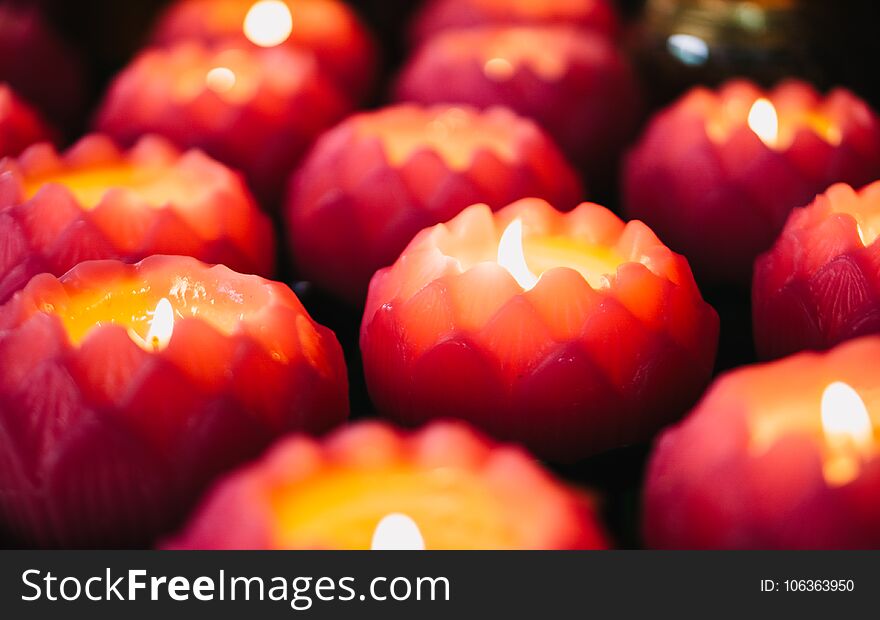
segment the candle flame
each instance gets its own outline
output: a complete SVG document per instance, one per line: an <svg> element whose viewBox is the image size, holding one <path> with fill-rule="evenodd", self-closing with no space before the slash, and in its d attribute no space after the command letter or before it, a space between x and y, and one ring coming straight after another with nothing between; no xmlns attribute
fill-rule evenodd
<svg viewBox="0 0 880 620"><path fill-rule="evenodd" d="M748 126L768 147L776 147L778 143L779 124L778 119L778 115L774 105L767 98L759 98L751 107L748 117Z"/></svg>
<svg viewBox="0 0 880 620"><path fill-rule="evenodd" d="M873 445L873 426L864 402L856 391L845 382L833 382L827 386L823 393L821 403L821 414L822 426L827 443L833 455L824 462L823 472L827 482L834 487L848 483L858 475L860 457L869 452Z"/></svg>
<svg viewBox="0 0 880 620"><path fill-rule="evenodd" d="M372 538L371 550L425 550L425 543L419 527L411 517L401 513L391 513L382 518L377 525Z"/></svg>
<svg viewBox="0 0 880 620"><path fill-rule="evenodd" d="M163 297L158 303L151 319L150 326L145 339L145 343L149 350L156 351L164 349L168 344L172 336L174 325L174 311L168 299Z"/></svg>
<svg viewBox="0 0 880 620"><path fill-rule="evenodd" d="M503 233L499 243L497 258L497 263L507 270L524 290L529 290L537 284L539 278L530 271L526 263L523 246L522 235L522 221L518 218L510 223Z"/></svg>
<svg viewBox="0 0 880 620"><path fill-rule="evenodd" d="M206 76L206 83L207 87L216 92L220 93L227 92L235 86L236 82L236 75L232 70L226 67L215 67L208 72Z"/></svg>
<svg viewBox="0 0 880 620"><path fill-rule="evenodd" d="M252 5L245 18L243 25L243 31L249 41L261 47L272 47L282 44L290 37L293 27L291 11L285 2L278 0L261 0Z"/></svg>

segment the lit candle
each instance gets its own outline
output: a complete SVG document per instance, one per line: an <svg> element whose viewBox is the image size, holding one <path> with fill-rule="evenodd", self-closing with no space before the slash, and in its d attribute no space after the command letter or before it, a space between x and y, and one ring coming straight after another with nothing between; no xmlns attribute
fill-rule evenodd
<svg viewBox="0 0 880 620"><path fill-rule="evenodd" d="M847 343L824 354L804 353L777 362L738 369L718 379L695 410L681 423L660 437L649 465L645 494L645 537L650 546L666 548L880 548L880 494L880 466L878 436L880 389L876 371L880 339L869 337Z"/></svg>
<svg viewBox="0 0 880 620"><path fill-rule="evenodd" d="M763 358L774 358L807 349L826 349L850 338L880 332L880 245L875 243L880 232L880 182L876 182L857 192L845 184L834 185L805 208L793 212L773 247L756 261L753 283L753 321L757 350Z"/></svg>
<svg viewBox="0 0 880 620"><path fill-rule="evenodd" d="M531 196L546 198L567 211L579 202L583 191L574 171L548 137L531 122L501 108L480 112L470 107L440 106L425 108L409 104L354 115L321 138L293 180L286 206L288 233L296 267L302 276L352 303L363 303L369 281L376 270L393 262L419 229L450 219L466 207L483 201L496 209L519 198Z"/></svg>
<svg viewBox="0 0 880 620"><path fill-rule="evenodd" d="M165 46L184 41L199 41L211 45L232 41L248 43L261 47L289 46L314 56L321 68L343 90L356 99L362 99L373 88L378 66L376 47L369 32L348 4L339 0L178 0L171 4L159 21L152 37L154 43Z"/></svg>
<svg viewBox="0 0 880 620"><path fill-rule="evenodd" d="M260 452L276 437L292 431L321 432L345 420L348 412L346 372L340 347L333 334L310 318L292 291L284 285L184 257L154 256L134 265L113 261L83 262L60 278L41 273L0 309L0 452L5 456L0 472L0 529L28 546L90 547L144 545L179 521L216 475Z"/></svg>
<svg viewBox="0 0 880 620"><path fill-rule="evenodd" d="M370 550L425 550L425 543L417 523L409 516L399 513L391 513L382 518L377 525L372 538Z"/></svg>
<svg viewBox="0 0 880 620"><path fill-rule="evenodd" d="M29 105L22 101L8 85L0 83L0 158L8 156L16 156L27 147L35 143L52 140L54 133L43 120Z"/></svg>
<svg viewBox="0 0 880 620"><path fill-rule="evenodd" d="M685 411L694 402L710 378L718 336L718 317L700 296L686 261L666 248L640 221L626 224L599 205L585 204L564 215L538 199L527 199L493 213L484 205L471 206L451 221L419 232L394 265L378 272L372 281L361 331L361 348L367 382L375 406L382 413L407 425L454 415L479 425L495 436L521 442L543 457L569 462L607 449L649 438L656 430Z"/></svg>
<svg viewBox="0 0 880 620"><path fill-rule="evenodd" d="M489 27L444 32L428 40L413 54L397 83L397 99L422 103L465 103L483 108L495 105L506 106L542 125L594 185L606 184L615 173L618 155L635 130L640 114L641 104L635 77L625 59L608 39L598 34L567 27Z"/></svg>
<svg viewBox="0 0 880 620"><path fill-rule="evenodd" d="M168 542L167 547L178 549L578 549L605 548L607 544L587 495L556 480L520 448L496 445L459 424L438 423L408 435L380 423L355 424L320 441L297 436L277 443L263 459L228 476L208 495L182 532Z"/></svg>
<svg viewBox="0 0 880 620"><path fill-rule="evenodd" d="M674 249L687 255L698 276L708 281L746 284L750 279L755 258L770 247L793 208L803 206L836 181L862 185L880 177L880 122L867 105L849 92L837 89L824 98L804 82L789 81L766 93L747 81L732 81L715 92L697 87L653 119L641 140L628 156L623 185L625 212L647 223Z"/></svg>
<svg viewBox="0 0 880 620"><path fill-rule="evenodd" d="M39 273L46 271L60 276L83 259L117 258L132 262L157 253L190 255L205 261L222 263L239 270L270 276L274 270L274 237L269 219L261 211L237 174L197 151L182 154L164 140L152 137L141 139L130 151L121 153L106 137L94 135L84 138L62 156L46 143L26 150L19 158L0 161L0 238L5 249L0 264L0 303Z"/></svg>
<svg viewBox="0 0 880 620"><path fill-rule="evenodd" d="M491 25L567 25L585 29L612 36L618 34L620 23L613 4L608 0L428 0L414 18L410 39L415 43L421 43L442 31Z"/></svg>
<svg viewBox="0 0 880 620"><path fill-rule="evenodd" d="M6 82L27 101L35 106L51 121L63 126L79 121L79 115L84 111L86 81L81 60L76 51L68 47L48 25L39 7L34 3L3 2L0 6L0 82Z"/></svg>
<svg viewBox="0 0 880 620"><path fill-rule="evenodd" d="M321 74L310 57L286 46L264 48L229 45L208 48L189 41L166 49L155 49L144 52L116 77L105 97L97 117L96 126L122 144L130 144L144 134L153 133L165 136L182 148L197 147L222 162L243 172L258 196L273 206L281 194L285 180L317 135L343 117L351 105Z"/></svg>

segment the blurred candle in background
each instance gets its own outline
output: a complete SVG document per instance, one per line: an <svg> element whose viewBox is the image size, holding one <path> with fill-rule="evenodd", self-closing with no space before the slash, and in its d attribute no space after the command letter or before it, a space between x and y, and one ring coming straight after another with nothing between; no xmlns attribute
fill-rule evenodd
<svg viewBox="0 0 880 620"><path fill-rule="evenodd" d="M699 86L656 115L626 158L623 179L623 202L627 216L644 220L674 249L688 257L698 277L708 283L732 283L743 287L750 283L754 259L771 246L793 208L803 206L834 182L846 182L859 186L880 177L880 121L867 104L848 91L839 88L824 96L804 82L791 80L766 92L747 80L735 80L714 91Z"/></svg>
<svg viewBox="0 0 880 620"><path fill-rule="evenodd" d="M613 183L619 154L635 130L641 112L641 102L635 78L625 58L604 36L568 27L489 27L442 32L416 50L403 69L396 86L396 96L399 100L423 103L462 103L484 108L498 105L505 106L538 122L557 142L573 163L585 174L589 186L605 192Z"/></svg>
<svg viewBox="0 0 880 620"><path fill-rule="evenodd" d="M171 4L160 18L152 35L153 44L168 45L187 40L215 44L233 41L241 43L248 42L260 47L289 46L314 57L321 69L343 90L356 100L364 98L373 89L378 67L377 50L371 35L355 13L346 3L339 0L177 0Z"/></svg>
<svg viewBox="0 0 880 620"><path fill-rule="evenodd" d="M753 282L752 303L756 348L763 358L774 358L807 349L826 349L848 339L863 335L880 333L880 244L876 243L880 229L880 181L857 191L845 184L834 185L803 209L795 209L774 246L757 260Z"/></svg>
<svg viewBox="0 0 880 620"><path fill-rule="evenodd" d="M7 82L27 102L35 106L53 123L67 131L81 120L80 116L84 111L88 90L84 67L76 51L67 46L48 25L39 7L4 1L0 6L0 82Z"/></svg>
<svg viewBox="0 0 880 620"><path fill-rule="evenodd" d="M35 143L54 139L54 132L37 112L29 105L20 99L8 84L0 83L0 157L15 156L27 147Z"/></svg>
<svg viewBox="0 0 880 620"><path fill-rule="evenodd" d="M199 147L216 159L243 172L252 188L268 207L274 206L282 193L285 180L317 135L343 117L351 105L321 73L312 57L285 46L263 48L234 45L209 48L198 43L190 42L163 49L152 49L142 53L116 77L105 96L97 116L96 127L126 146L148 132L163 135L182 148Z"/></svg>
<svg viewBox="0 0 880 620"><path fill-rule="evenodd" d="M618 34L620 23L612 0L427 0L414 18L410 30L410 42L420 44L442 31L491 25L561 25L577 27L614 37Z"/></svg>
<svg viewBox="0 0 880 620"><path fill-rule="evenodd" d="M144 137L128 152L121 152L107 137L94 135L84 138L61 156L45 143L26 150L19 158L0 161L0 241L4 249L0 263L0 301L4 301L37 273L47 272L60 276L83 260L113 258L131 262L159 253L190 255L205 261L223 263L234 269L270 276L274 273L275 241L269 218L261 212L240 177L221 164L196 151L181 153L164 139Z"/></svg>
<svg viewBox="0 0 880 620"><path fill-rule="evenodd" d="M415 234L423 228L451 218L470 205L483 201L496 209L522 197L543 197L567 211L582 199L583 190L574 171L551 140L533 122L505 109L495 108L482 112L468 106L422 106L403 104L352 116L321 138L292 180L285 211L290 245L299 275L351 302L361 304L374 271L392 263Z"/></svg>

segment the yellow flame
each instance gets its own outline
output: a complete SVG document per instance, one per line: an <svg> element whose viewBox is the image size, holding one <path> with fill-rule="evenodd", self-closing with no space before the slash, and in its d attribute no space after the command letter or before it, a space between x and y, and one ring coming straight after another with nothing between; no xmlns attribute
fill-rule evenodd
<svg viewBox="0 0 880 620"><path fill-rule="evenodd" d="M220 93L227 92L235 86L236 80L236 75L232 70L226 67L215 67L208 72L206 76L206 83L207 87L216 92Z"/></svg>
<svg viewBox="0 0 880 620"><path fill-rule="evenodd" d="M162 298L158 303L151 319L150 326L145 339L145 343L149 350L158 351L165 348L171 339L174 327L174 312L172 306L167 298Z"/></svg>
<svg viewBox="0 0 880 620"><path fill-rule="evenodd" d="M767 98L759 98L751 107L748 117L748 124L750 129L768 146L773 147L777 146L779 130L778 114L773 104Z"/></svg>
<svg viewBox="0 0 880 620"><path fill-rule="evenodd" d="M401 513L391 513L382 518L377 525L372 538L371 550L425 550L425 543L419 527L411 517Z"/></svg>
<svg viewBox="0 0 880 620"><path fill-rule="evenodd" d="M522 221L518 218L510 223L503 233L499 243L497 258L497 263L507 270L524 290L529 290L537 284L539 278L530 271L526 263L522 239Z"/></svg>
<svg viewBox="0 0 880 620"><path fill-rule="evenodd" d="M484 67L484 74L492 80L500 82L508 80L514 75L515 71L513 64L507 59L499 57L494 57L485 62Z"/></svg>
<svg viewBox="0 0 880 620"><path fill-rule="evenodd" d="M845 382L833 382L827 386L823 393L821 403L821 414L822 426L826 440L832 454L824 463L823 472L828 483L833 486L838 486L848 483L858 475L861 457L870 452L873 445L873 426L864 402L856 391Z"/></svg>
<svg viewBox="0 0 880 620"><path fill-rule="evenodd" d="M292 17L290 10L286 3L280 0L260 0L251 7L246 16L243 25L243 31L248 40L261 47L272 47L282 44L290 37L293 28Z"/></svg>

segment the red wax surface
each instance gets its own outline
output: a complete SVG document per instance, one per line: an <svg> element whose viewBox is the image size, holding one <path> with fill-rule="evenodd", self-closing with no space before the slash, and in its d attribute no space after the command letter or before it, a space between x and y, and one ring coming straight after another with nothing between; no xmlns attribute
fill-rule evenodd
<svg viewBox="0 0 880 620"><path fill-rule="evenodd" d="M85 104L85 89L86 83L82 64L76 52L66 45L48 25L37 6L27 6L23 3L5 2L0 7L0 82L7 82L29 103L35 106L51 120L61 126L78 121Z"/></svg>
<svg viewBox="0 0 880 620"><path fill-rule="evenodd" d="M804 206L831 184L844 181L859 187L880 177L880 121L867 105L849 92L838 88L824 97L804 82L788 81L767 92L746 81L731 81L716 91L696 88L656 116L627 158L623 183L625 209L628 216L644 220L674 249L685 254L701 280L745 284L750 281L754 259L774 242L792 208ZM766 145L747 124L748 114L757 99L768 98L777 110L780 133L777 145Z"/></svg>
<svg viewBox="0 0 880 620"><path fill-rule="evenodd" d="M775 358L806 349L826 349L850 338L880 332L880 244L876 243L880 227L880 182L876 182L857 192L845 184L834 185L807 207L793 212L772 249L757 259L753 284L753 321L757 351L763 358Z"/></svg>
<svg viewBox="0 0 880 620"><path fill-rule="evenodd" d="M457 417L473 422L497 437L522 442L538 454L554 460L572 461L607 449L646 439L691 406L710 379L717 343L719 318L701 297L685 259L667 249L645 225L636 221L625 224L605 208L587 203L564 215L538 199L522 200L494 214L485 206L471 206L451 221L420 232L392 267L381 270L372 280L361 331L361 348L369 391L378 411L404 424L417 424L432 418ZM540 278L534 287L526 291L496 259L501 233L516 217L522 220L526 262Z"/></svg>
<svg viewBox="0 0 880 620"><path fill-rule="evenodd" d="M96 122L98 128L123 144L130 144L143 134L154 133L165 136L182 148L197 147L222 162L243 172L252 188L269 205L280 197L287 176L319 134L342 118L350 107L349 103L321 73L312 57L285 46L267 48L239 45L226 45L210 48L189 41L169 48L145 51L117 76L104 98Z"/></svg>
<svg viewBox="0 0 880 620"><path fill-rule="evenodd" d="M292 22L292 31L282 44L314 55L322 69L347 92L356 98L361 98L372 89L377 69L377 50L370 34L353 10L344 2L337 0L285 0ZM256 0L177 0L171 4L159 20L152 37L153 42L159 45L167 45L187 40L195 40L213 44L231 40L248 43L243 26L250 10L256 5Z"/></svg>
<svg viewBox="0 0 880 620"><path fill-rule="evenodd" d="M53 138L53 132L39 115L28 104L21 100L7 84L0 82L0 157L13 156L17 155L25 148L35 143L49 140Z"/></svg>
<svg viewBox="0 0 880 620"><path fill-rule="evenodd" d="M345 420L348 410L346 373L341 350L332 332L312 321L292 291L282 284L183 257L155 256L133 266L109 260L84 262L59 279L47 274L38 275L0 311L0 530L26 546L100 547L141 546L183 518L204 487L219 473L259 453L276 437L291 431L321 432ZM148 350L136 343L131 331L146 338L150 317L162 297L170 301L174 315L173 332L164 349Z"/></svg>
<svg viewBox="0 0 880 620"><path fill-rule="evenodd" d="M648 470L644 501L644 532L647 545L659 548L774 549L778 548L861 549L880 548L880 459L876 458L880 424L880 384L877 373L880 339L869 337L851 342L824 354L804 353L780 361L738 369L717 379L695 410L683 422L665 432L657 442ZM830 480L826 471L836 453L822 431L821 398L829 383L844 381L862 398L873 425L872 445L843 481Z"/></svg>
<svg viewBox="0 0 880 620"><path fill-rule="evenodd" d="M415 18L411 30L411 39L415 42L422 42L442 31L490 25L569 25L591 30L608 35L617 35L620 23L612 2L608 0L428 0Z"/></svg>
<svg viewBox="0 0 880 620"><path fill-rule="evenodd" d="M370 279L376 270L392 263L415 234L423 228L450 219L466 207L482 201L497 209L521 197L542 197L567 210L577 205L584 193L576 175L554 144L534 123L500 107L483 112L464 106L421 106L405 104L353 116L322 137L292 181L286 208L288 231L295 263L301 275L350 302L362 303Z"/></svg>
<svg viewBox="0 0 880 620"><path fill-rule="evenodd" d="M598 183L616 171L617 157L635 129L641 107L635 78L625 59L605 36L570 27L488 27L444 32L429 40L415 52L400 76L397 86L397 99L425 103L466 103L483 108L497 105L508 106L518 113L534 119L546 129L572 161L584 171L590 181Z"/></svg>
<svg viewBox="0 0 880 620"><path fill-rule="evenodd" d="M0 289L0 301L4 301L37 273L48 272L59 276L83 260L111 258L132 262L159 253L190 255L208 262L222 263L239 270L268 276L274 272L274 237L269 218L262 213L239 176L199 151L180 152L163 139L147 136L126 152L121 152L104 136L95 135L84 138L61 156L48 144L33 145L17 159L8 158L0 161Z"/></svg>
<svg viewBox="0 0 880 620"><path fill-rule="evenodd" d="M373 421L349 427L320 442L302 436L283 440L259 461L232 474L216 485L181 534L167 544L175 549L370 549L372 535L381 518L391 513L404 513L418 525L427 549L602 549L608 545L594 514L588 496L557 481L520 448L495 444L457 423L438 423L409 435Z"/></svg>

